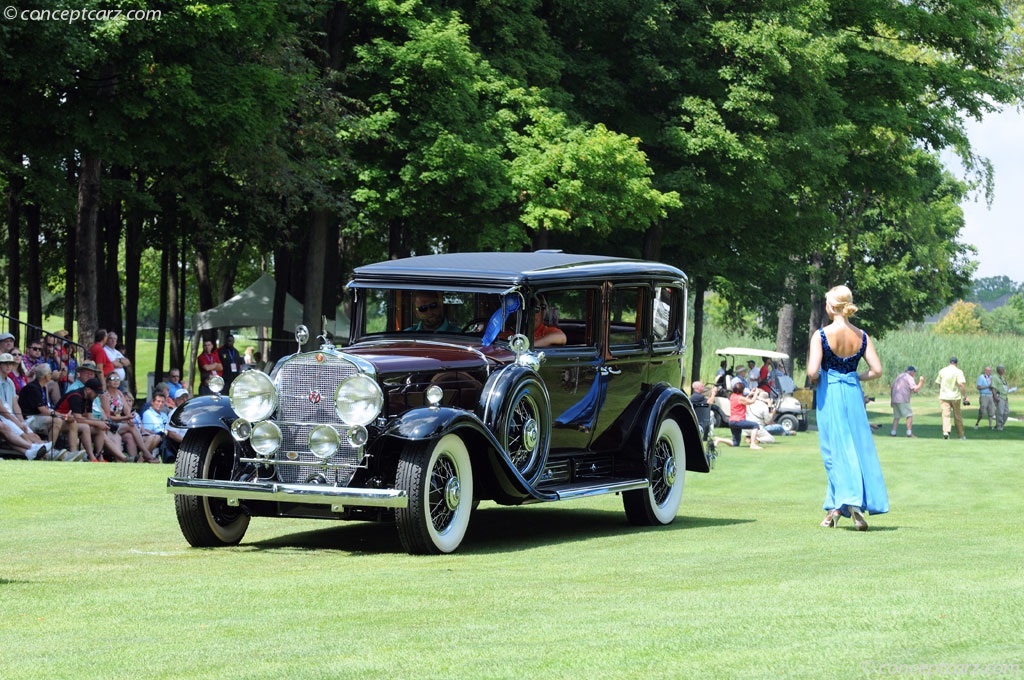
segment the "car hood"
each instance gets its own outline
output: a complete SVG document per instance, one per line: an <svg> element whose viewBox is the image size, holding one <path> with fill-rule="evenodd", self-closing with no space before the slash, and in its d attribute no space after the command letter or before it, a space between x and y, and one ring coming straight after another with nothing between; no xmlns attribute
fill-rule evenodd
<svg viewBox="0 0 1024 680"><path fill-rule="evenodd" d="M447 371L468 371L506 363L514 357L508 350L472 347L451 343L416 340L382 340L361 343L344 349L344 353L357 357L372 364L380 375L393 375L397 373L417 373Z"/></svg>

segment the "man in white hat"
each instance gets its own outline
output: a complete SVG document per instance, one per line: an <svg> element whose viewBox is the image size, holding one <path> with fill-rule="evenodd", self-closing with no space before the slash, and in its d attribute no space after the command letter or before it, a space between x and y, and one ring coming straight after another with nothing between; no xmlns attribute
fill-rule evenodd
<svg viewBox="0 0 1024 680"><path fill-rule="evenodd" d="M16 390L12 381L8 377L9 373L16 367L16 359L9 353L0 353L0 432L6 440L9 447L22 453L29 460L35 459L40 453L44 455L50 452L51 447L49 443L45 443L23 420L17 410Z"/></svg>

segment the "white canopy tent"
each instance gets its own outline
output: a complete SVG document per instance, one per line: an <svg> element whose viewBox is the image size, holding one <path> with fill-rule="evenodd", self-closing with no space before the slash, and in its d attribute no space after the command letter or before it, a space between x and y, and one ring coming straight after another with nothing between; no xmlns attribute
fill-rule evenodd
<svg viewBox="0 0 1024 680"><path fill-rule="evenodd" d="M192 318L193 335L190 341L188 376L188 383L191 387L196 367L199 343L197 339L204 331L223 328L266 327L272 326L273 309L276 281L268 274L264 274L251 285L228 300L213 308L196 313ZM286 294L283 327L291 330L303 322L303 305L290 294ZM349 324L343 304L336 311L335 331L336 337L347 338ZM312 335L317 335L321 330L311 328Z"/></svg>
<svg viewBox="0 0 1024 680"><path fill-rule="evenodd" d="M273 308L276 283L272 276L263 273L253 284L216 307L196 313L192 318L192 335L189 352L188 384L192 386L199 346L198 339L203 331L222 328L267 327L272 326ZM302 322L303 306L290 294L285 296L284 328L293 328Z"/></svg>
<svg viewBox="0 0 1024 680"><path fill-rule="evenodd" d="M250 286L223 303L213 308L196 313L192 318L192 326L195 333L208 329L271 326L276 283L270 275L264 274ZM303 306L291 294L286 294L284 321L284 328L290 328L302 323Z"/></svg>

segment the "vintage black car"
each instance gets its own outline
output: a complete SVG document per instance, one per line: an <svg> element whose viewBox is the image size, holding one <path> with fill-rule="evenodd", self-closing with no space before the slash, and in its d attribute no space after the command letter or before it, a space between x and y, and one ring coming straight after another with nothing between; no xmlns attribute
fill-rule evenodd
<svg viewBox="0 0 1024 680"><path fill-rule="evenodd" d="M307 349L308 331L298 328L299 352L280 360L270 374L247 370L234 380L229 394L193 399L174 412L171 424L188 429L169 483L182 533L192 546L234 545L242 539L252 516L394 521L403 547L410 553L449 553L461 544L474 509L482 499L510 506L621 492L627 520L640 526L672 523L682 498L685 471L709 471L701 429L687 396L680 390L687 296L685 274L673 267L653 262L543 251L532 253L473 253L420 256L359 267L348 286L352 303L350 344L338 348L325 336Z"/></svg>

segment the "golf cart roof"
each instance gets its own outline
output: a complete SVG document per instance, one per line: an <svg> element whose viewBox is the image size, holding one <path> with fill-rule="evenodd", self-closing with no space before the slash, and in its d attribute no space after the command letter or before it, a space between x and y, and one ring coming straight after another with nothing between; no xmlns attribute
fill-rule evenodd
<svg viewBox="0 0 1024 680"><path fill-rule="evenodd" d="M789 355L784 353L770 350L759 349L738 347L726 347L728 348L717 349L715 353L721 356L750 356L764 358L766 357L777 360L789 360Z"/></svg>

